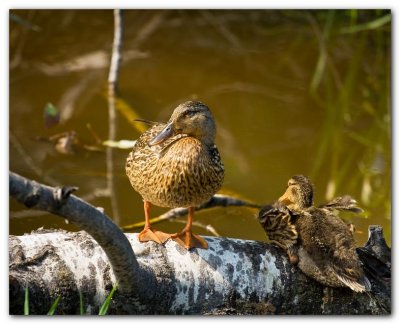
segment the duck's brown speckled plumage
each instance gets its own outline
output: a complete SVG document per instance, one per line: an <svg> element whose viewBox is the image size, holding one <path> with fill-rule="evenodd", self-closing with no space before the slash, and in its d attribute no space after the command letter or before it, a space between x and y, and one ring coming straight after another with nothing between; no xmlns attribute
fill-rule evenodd
<svg viewBox="0 0 400 324"><path fill-rule="evenodd" d="M143 197L144 201L158 206L171 208L180 207L189 207L189 215L188 224L182 233L169 236L174 239L185 234L185 247L207 247L206 242L197 236L191 239L185 233L191 233L191 219L193 212L193 207L205 202L211 198L221 187L224 179L224 167L214 141L216 128L213 117L208 107L199 102L188 101L178 106L174 111L168 123L153 123L152 127L140 136L128 157L126 163L126 173L134 189ZM143 238L143 241L152 240L159 242L164 240L155 238ZM144 232L150 230L150 225L147 221ZM192 243L197 240L202 242Z"/></svg>
<svg viewBox="0 0 400 324"><path fill-rule="evenodd" d="M305 176L296 176L290 179L286 193L273 205L260 211L259 220L269 236L278 241L278 245L286 249L290 258L295 260L301 270L307 275L326 286L335 287L348 287L357 292L370 291L370 284L362 269L355 250L355 244L352 233L348 225L336 215L339 210L347 210L355 212L362 211L356 205L356 201L349 196L339 197L324 205L314 208L312 200L313 189L310 181ZM296 231L298 236L297 242L293 243ZM282 203L288 206L283 207ZM274 233L276 230L280 234Z"/></svg>
<svg viewBox="0 0 400 324"><path fill-rule="evenodd" d="M223 165L218 151L215 145L207 146L195 138L179 134L159 145L149 146L148 142L161 132L166 124L156 124L140 136L133 150L128 156L126 164L126 172L133 187L146 200L158 206L170 208L196 206L210 199L221 187L224 175Z"/></svg>

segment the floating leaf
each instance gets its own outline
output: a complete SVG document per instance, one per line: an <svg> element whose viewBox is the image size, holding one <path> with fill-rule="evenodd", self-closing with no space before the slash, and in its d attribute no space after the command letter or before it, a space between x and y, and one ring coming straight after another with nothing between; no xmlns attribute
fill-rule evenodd
<svg viewBox="0 0 400 324"><path fill-rule="evenodd" d="M46 128L49 128L59 124L60 119L60 115L58 110L53 104L49 103L47 103L44 109L44 121Z"/></svg>
<svg viewBox="0 0 400 324"><path fill-rule="evenodd" d="M134 120L139 119L140 119L140 117L138 113L124 100L120 98L117 98L116 103L116 107L122 114L132 125L139 133L142 133L146 131L148 127L143 124L144 123L139 123Z"/></svg>
<svg viewBox="0 0 400 324"><path fill-rule="evenodd" d="M69 131L71 132L66 132L61 136L58 138L55 144L55 148L58 153L71 155L76 153L75 148L76 150L77 139L77 135L75 131Z"/></svg>
<svg viewBox="0 0 400 324"><path fill-rule="evenodd" d="M102 145L109 147L123 149L132 149L136 142L135 140L123 140L117 141L107 140L103 142Z"/></svg>

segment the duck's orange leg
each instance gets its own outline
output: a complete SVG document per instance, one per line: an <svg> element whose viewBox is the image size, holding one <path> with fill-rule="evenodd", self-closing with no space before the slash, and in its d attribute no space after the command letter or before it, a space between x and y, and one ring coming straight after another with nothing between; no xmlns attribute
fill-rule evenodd
<svg viewBox="0 0 400 324"><path fill-rule="evenodd" d="M192 233L192 224L194 211L194 207L188 207L189 210L187 223L183 230L179 233L178 233L171 235L171 238L181 245L187 249L194 248L194 247L199 248L207 249L208 245L206 241L201 237Z"/></svg>
<svg viewBox="0 0 400 324"><path fill-rule="evenodd" d="M167 241L171 236L171 234L169 234L159 231L151 229L149 213L151 204L148 201L144 200L145 223L145 224L144 228L139 234L139 241L142 242L153 241L157 243L161 244Z"/></svg>

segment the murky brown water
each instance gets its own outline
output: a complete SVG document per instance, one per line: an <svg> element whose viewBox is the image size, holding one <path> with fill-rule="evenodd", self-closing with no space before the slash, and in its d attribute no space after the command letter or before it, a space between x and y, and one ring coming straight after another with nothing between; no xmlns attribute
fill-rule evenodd
<svg viewBox="0 0 400 324"><path fill-rule="evenodd" d="M328 12L272 11L139 11L125 11L124 58L119 80L121 97L143 118L154 120L167 120L174 107L187 99L197 99L207 103L215 116L218 129L217 141L226 169L223 191L261 204L271 202L282 194L290 176L301 173L310 176L316 187L316 203L323 203L329 195L352 194L366 211L363 215L346 215L346 219L355 223L359 245L367 239L368 224L381 224L389 243L391 234L390 69L390 24L380 29L352 34L341 34L340 29L348 25L350 20L345 13L339 12L328 18ZM82 150L74 155L58 154L51 144L34 140L34 136L49 136L68 130L75 130L84 142L93 143L93 138L86 126L88 122L104 141L108 136L108 112L106 94L108 60L113 34L113 11L78 11L12 11L13 15L30 22L34 27L10 21L10 169L26 177L53 185L75 185L79 187L78 196L89 198L92 204L104 207L107 213L121 226L144 220L141 197L131 188L124 170L125 159L129 150L114 149L115 193L119 215L113 214L109 197L89 197L95 192L106 187L106 154ZM220 235L245 239L264 240L265 236L255 217L256 209L231 207L214 209L197 213L195 220L214 227ZM10 199L10 234L21 234L40 227L75 229L56 216L28 211ZM43 120L43 109L49 101L61 111L61 124L46 130ZM117 139L135 139L140 135L125 117L117 113ZM309 90L317 64L321 58L321 48L326 49L325 71L315 95ZM183 227L182 223L174 221L157 224L158 229L174 232ZM324 35L329 18L333 21L330 32ZM166 209L154 208L151 213L156 216ZM205 229L196 227L196 233L210 235ZM365 15L361 12L358 17L362 20Z"/></svg>

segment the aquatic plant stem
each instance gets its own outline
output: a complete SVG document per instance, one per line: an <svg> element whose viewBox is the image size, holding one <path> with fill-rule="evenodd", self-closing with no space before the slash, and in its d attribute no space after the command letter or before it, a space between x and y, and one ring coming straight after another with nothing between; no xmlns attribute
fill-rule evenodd
<svg viewBox="0 0 400 324"><path fill-rule="evenodd" d="M118 78L121 58L121 54L123 30L122 25L123 21L122 10L118 9L114 9L114 36L111 61L108 79L108 108L109 126L108 141L116 141L116 97L118 85ZM107 167L107 187L110 193L111 206L112 206L113 219L118 223L120 222L120 218L118 206L116 185L114 162L114 149L111 147L107 147L106 153Z"/></svg>

